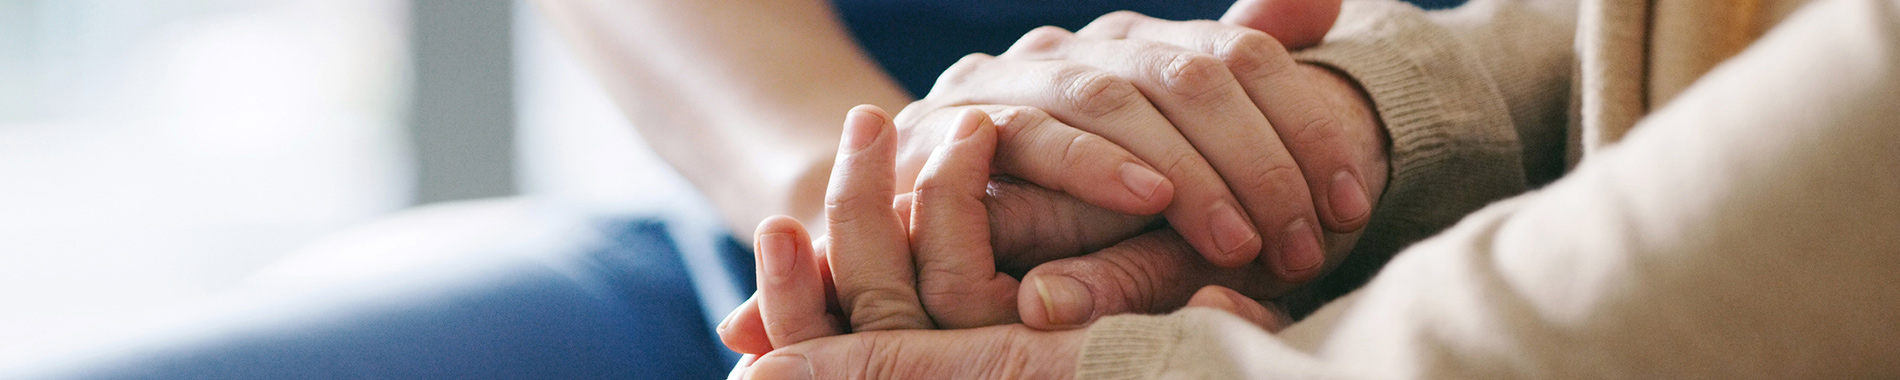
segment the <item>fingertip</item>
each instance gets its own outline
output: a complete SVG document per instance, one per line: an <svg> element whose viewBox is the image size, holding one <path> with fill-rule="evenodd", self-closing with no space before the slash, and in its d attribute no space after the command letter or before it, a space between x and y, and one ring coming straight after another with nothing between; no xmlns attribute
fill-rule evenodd
<svg viewBox="0 0 1900 380"><path fill-rule="evenodd" d="M1342 0L1242 0L1235 3L1220 21L1266 32L1289 49L1297 49L1318 45L1336 21L1342 4Z"/></svg>
<svg viewBox="0 0 1900 380"><path fill-rule="evenodd" d="M1207 226L1209 230L1208 237L1210 245L1201 250L1207 259L1218 266L1230 268L1247 264L1259 256L1263 243L1261 236L1255 229L1250 219L1242 213L1240 208L1231 203L1221 202L1209 210Z"/></svg>
<svg viewBox="0 0 1900 380"><path fill-rule="evenodd" d="M1058 330L1071 329L1084 326L1095 318L1095 307L1092 293L1086 285L1072 277L1058 274L1037 274L1024 277L1026 286L1019 287L1017 307L1023 323L1030 327L1041 330Z"/></svg>
<svg viewBox="0 0 1900 380"><path fill-rule="evenodd" d="M1290 283L1303 283L1314 279L1325 261L1323 245L1319 242L1319 234L1312 224L1303 218L1290 222L1279 240L1279 247L1275 252L1274 263L1283 281Z"/></svg>
<svg viewBox="0 0 1900 380"><path fill-rule="evenodd" d="M889 113L878 106L870 104L861 104L853 107L849 112L854 113L862 113L885 119L889 119Z"/></svg>
<svg viewBox="0 0 1900 380"><path fill-rule="evenodd" d="M733 311L716 331L722 343L732 351L747 354L762 354L772 350L761 316L757 307L756 296Z"/></svg>
<svg viewBox="0 0 1900 380"><path fill-rule="evenodd" d="M755 237L760 236L779 233L796 233L803 230L802 223L792 217L784 215L774 215L762 220L755 231Z"/></svg>
<svg viewBox="0 0 1900 380"><path fill-rule="evenodd" d="M1326 190L1327 198L1327 210L1332 222L1328 229L1337 233L1350 233L1363 228L1370 218L1371 208L1370 194L1358 176L1350 170L1340 170L1333 177Z"/></svg>
<svg viewBox="0 0 1900 380"><path fill-rule="evenodd" d="M852 153L867 149L888 129L894 129L891 119L882 109L876 106L867 104L854 107L847 114L844 124L844 131L840 144L841 152Z"/></svg>

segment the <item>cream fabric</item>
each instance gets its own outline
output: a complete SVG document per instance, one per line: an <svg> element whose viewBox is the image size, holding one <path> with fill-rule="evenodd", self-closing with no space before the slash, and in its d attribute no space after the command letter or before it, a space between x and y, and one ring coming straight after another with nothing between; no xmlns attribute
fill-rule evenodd
<svg viewBox="0 0 1900 380"><path fill-rule="evenodd" d="M1598 145L1576 169L1548 187L1486 207L1450 229L1401 252L1371 283L1275 336L1216 311L1190 309L1168 316L1117 316L1092 325L1078 368L1083 379L1164 378L1446 378L1900 378L1900 194L1900 3L1890 0L1821 0L1794 13L1733 59L1722 62L1634 125L1620 143ZM1513 155L1496 153L1498 139L1565 130L1565 123L1520 124L1524 106L1502 94L1563 94L1544 101L1569 103L1571 93L1583 96L1577 119L1605 118L1590 100L1627 83L1581 83L1575 92L1510 88L1545 85L1543 79L1565 75L1510 70L1577 70L1580 82L1622 70L1612 65L1590 68L1604 26L1598 18L1622 15L1615 0L1586 2L1578 11L1577 66L1484 61L1504 43L1473 43L1471 29L1389 3L1352 3L1323 51L1303 53L1302 58L1342 68L1366 87L1394 136L1394 193L1449 194L1442 189L1396 189L1465 179L1432 162L1465 159L1465 167L1491 168ZM1480 2L1492 19L1556 15L1526 3ZM1375 62L1377 49L1389 49L1384 63ZM1452 131L1410 131L1435 125Z"/></svg>

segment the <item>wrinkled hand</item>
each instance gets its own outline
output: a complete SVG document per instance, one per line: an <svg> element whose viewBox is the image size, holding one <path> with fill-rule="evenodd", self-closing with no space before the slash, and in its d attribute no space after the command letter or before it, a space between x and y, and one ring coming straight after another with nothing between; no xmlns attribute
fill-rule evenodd
<svg viewBox="0 0 1900 380"><path fill-rule="evenodd" d="M1049 331L1032 329L1018 324L959 330L920 330L880 331L816 338L780 348L764 355L744 355L728 379L910 379L933 378L976 379L1073 379L1086 329ZM1189 307L1211 307L1232 313L1269 331L1278 331L1285 321L1246 297L1225 288L1210 286L1197 293Z"/></svg>
<svg viewBox="0 0 1900 380"><path fill-rule="evenodd" d="M828 284L827 274L862 276L868 273L842 261L857 260L884 266L894 259L907 259L905 235L889 233L908 207L914 228L911 240L928 235L923 226L947 227L942 237L958 237L973 233L975 238L937 243L985 249L984 207L981 200L997 138L995 128L981 112L967 112L923 170L912 202L899 201L883 184L889 184L890 126L875 107L858 107L847 117L846 132L834 170L827 211L831 234L815 243L795 218L777 217L763 221L756 234L759 292L747 303L757 310L757 321L728 321L722 324L722 337L762 335L764 342L727 342L739 350L755 353L771 352L752 369L754 355L747 355L733 377L790 378L1038 377L1065 376L1072 370L1082 336L1080 330L1057 332L1036 331L1018 324L954 331L878 331L894 329L915 329L928 324L916 310L899 310L886 314L897 318L863 319L830 304L853 299L843 281L834 292ZM1286 319L1232 290L1211 285L1198 292L1188 304L1226 310L1270 329L1277 329ZM1014 285L1014 280L989 271L994 281L977 283L972 290ZM955 257L937 257L960 260L974 271L989 263ZM899 279L909 271L901 269L882 273ZM748 334L726 335L728 330L757 328ZM904 306L903 300L880 300L881 305ZM749 345L763 345L764 350L744 350ZM894 372L865 373L874 369L888 369ZM857 299L882 297L860 293ZM854 335L835 336L850 330Z"/></svg>

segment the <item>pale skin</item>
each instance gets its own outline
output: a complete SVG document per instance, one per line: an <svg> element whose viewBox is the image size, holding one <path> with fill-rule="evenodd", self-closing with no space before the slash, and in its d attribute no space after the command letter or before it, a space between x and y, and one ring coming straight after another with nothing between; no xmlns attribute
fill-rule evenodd
<svg viewBox="0 0 1900 380"><path fill-rule="evenodd" d="M851 308L827 308L827 261L835 269L837 257L824 254L824 246L845 246L832 238L810 250L809 235L791 219L772 219L759 226L760 245L760 292L748 305L757 315L736 314L721 326L722 337L738 351L767 354L754 363L750 355L734 372L733 377L790 378L905 378L919 376L951 376L973 378L1069 377L1083 335L1076 330L1041 330L1077 326L1055 323L1037 324L1034 302L1021 302L1025 324L975 324L981 328L943 332L883 331L877 326L860 326ZM948 283L979 300L987 287L1015 287L1011 279L983 265L993 260L966 253L979 251L985 230L959 230L955 227L982 224L985 172L993 157L1007 154L994 145L998 128L986 116L994 112L980 107L963 107L949 119L954 131L943 138L917 181L916 194L894 195L888 190L850 186L854 183L881 183L883 166L850 167L852 163L881 162L886 151L880 146L855 150L847 137L836 171L843 177L874 176L871 180L835 177L831 189L847 199L892 197L892 211L882 211L880 202L859 202L868 212L887 215L885 230L903 230L903 221L909 221L912 252L887 252L885 256L916 256L918 270L956 279ZM1220 308L1273 331L1287 322L1283 315L1266 309L1256 298L1219 285L1209 285L1190 295L1184 305ZM1368 105L1352 86L1323 70L1300 71L1311 92L1287 91L1337 104ZM1118 255L1157 257L1156 253L1187 245L1169 230L1144 234L1099 252L1072 260ZM1209 26L1135 18L1124 22L1153 30L1186 30L1185 35L1219 35ZM852 113L873 113L879 116L847 118L846 130L878 137L891 127L871 128L872 123L887 120L874 108L864 107ZM1050 291L1039 286L1021 286L1019 298L1046 297ZM927 261L982 264L932 268ZM941 257L931 249L965 252L965 257ZM930 316L941 322L958 314L931 311ZM928 298L930 278L916 279ZM1241 273L1244 277L1271 278L1269 273ZM1197 273L1218 273L1220 268L1207 266ZM833 206L832 211L849 212L850 208ZM863 333L831 337L848 331ZM1100 45L1099 40L1078 45ZM902 247L894 242L882 246Z"/></svg>
<svg viewBox="0 0 1900 380"><path fill-rule="evenodd" d="M1060 249L1080 252L1035 260L1021 282L997 272L1000 267L1022 265L999 253L992 258L980 242L992 237L989 231L966 228L973 223L946 223L927 218L896 217L908 208L901 207L884 218L914 221L910 253L889 254L830 250L830 268L847 268L837 274L836 286L851 321L907 319L906 327L966 328L1019 322L1041 329L1073 328L1103 316L1129 312L1164 312L1183 306L1203 285L1224 285L1252 299L1268 299L1298 285L1278 280L1274 266L1259 263L1228 269L1194 257L1194 250L1172 231L1131 232L1129 240L1088 248L1069 244ZM1341 165L1370 175L1382 189L1385 175L1382 136L1365 100L1352 85L1328 70L1293 64L1282 49L1251 56L1282 60L1290 69L1280 76L1237 74L1233 77L1262 78L1252 91L1234 92L1241 101L1279 109L1265 113L1291 118L1322 116L1333 119L1323 122L1296 119L1284 124L1341 128L1327 133L1285 133L1306 138L1287 143L1291 150L1351 157L1364 166ZM1171 22L1124 14L1108 16L1083 31L1097 36L1104 30L1126 30L1109 39L1079 35L1044 45L1052 49L1117 51L1118 45L1216 46L1208 41L1227 41L1246 28L1205 22ZM973 109L987 115L1005 115L999 128L999 141L1012 135L1057 134L1056 140L1075 140L1074 135L1100 139L1079 128L1068 127L1039 108L989 105L939 107L943 102L927 99L914 104L896 119L900 123L921 121L953 125ZM748 302L720 327L721 337L737 351L752 353L768 352L773 347L763 341L757 302ZM1012 77L1010 71L1037 73L1064 72L1019 68L1023 65L1064 65L1074 61L1014 61L1014 50L974 68L957 67L949 75L1000 75L998 81L1013 83L1055 83L1061 80ZM996 221L994 207L1008 207L1011 188L989 188L990 223ZM901 306L869 305L851 293L920 294L874 301ZM1342 254L1350 248L1351 235L1329 235L1331 253ZM1132 99L1133 106L1113 105L1102 108L1156 112L1146 99ZM889 272L909 273L910 262L891 258L914 254L917 277L890 278ZM856 281L843 271L877 273L872 281ZM1272 65L1240 62L1242 73ZM984 96L982 91L961 91L951 80L951 93ZM892 309L914 314L919 301L925 313L891 317ZM869 331L883 328L853 323L850 331ZM1008 147L998 146L997 161L1012 156ZM940 252L965 252L961 259L950 259ZM992 242L998 253L1012 243ZM1278 44L1266 44L1260 49L1281 49ZM897 291L864 291L865 286ZM928 136L930 141L947 141L942 136ZM930 117L906 117L926 111ZM1266 94L1251 100L1245 94Z"/></svg>
<svg viewBox="0 0 1900 380"><path fill-rule="evenodd" d="M813 228L823 229L822 197L831 158L829 146L838 136L836 110L867 103L893 110L911 101L851 40L825 0L765 0L735 4L646 0L544 0L536 3L576 43L614 98L657 152L711 199L734 229L742 231L768 215L791 215ZM1186 140L1218 141L1207 131L1226 121L1192 120L1197 106L1162 102L1163 118L1150 118L1141 129L1157 131L1190 127L1195 131L1160 140L1110 139L1116 143L1071 150L1066 140L1004 139L1005 151L1072 151L1078 157L1124 157L1077 169L1062 161L1008 155L998 162L999 172L1060 193L1022 192L1015 199L1028 207L1000 208L996 231L1024 231L1056 211L1071 210L1078 213L1144 215L1162 212L1198 251L1220 266L1240 266L1263 253L1276 257L1269 262L1296 262L1281 272L1288 282L1305 282L1322 273L1318 231L1351 232L1363 226L1371 179L1352 180L1353 208L1326 219L1316 219L1315 209L1330 191L1307 192L1304 178L1286 177L1292 161L1283 149L1268 146L1259 152L1217 148L1201 153ZM1123 221L1073 226L1062 235L1095 239L1078 245L1097 248L1115 242L1146 225ZM898 186L908 186L932 141L907 139L899 158ZM1303 35L1301 45L1314 42L1333 16L1284 18L1325 21L1315 29L1298 22L1258 23L1281 34ZM1249 14L1314 14L1307 2L1247 1L1236 6L1257 8ZM937 136L942 123L899 123L904 135ZM1226 190L1235 183L1249 185L1264 172L1283 177L1279 187ZM1067 122L1093 132L1109 128L1107 120ZM1265 122L1252 120L1234 125L1233 130L1257 130ZM1024 92L1029 89L987 89L976 93ZM1003 236L999 243L1045 238ZM1292 220L1301 221L1306 233L1291 233ZM1042 107L1061 118L1065 107ZM1009 257L1021 252L1007 248L998 254ZM1318 181L1315 187L1331 189L1330 182ZM1160 171L1151 161L1168 160ZM1184 159L1202 153L1212 159ZM1261 206L1267 198L1278 207Z"/></svg>
<svg viewBox="0 0 1900 380"><path fill-rule="evenodd" d="M1069 39L1054 31L1039 31L1001 57L958 65L975 80L941 89L897 117L895 172L886 186L907 191L950 124L941 120L965 108L981 109L1003 123L992 168L1024 182L992 182L986 210L992 248L988 268L952 260L917 260L954 265L956 270L925 269L920 276L896 275L884 268L911 266L874 250L832 248L827 267L854 330L981 326L1020 320L1044 327L1072 326L1114 313L1163 311L1181 306L1209 282L1234 284L1251 298L1266 298L1320 275L1348 249L1351 239L1325 234L1326 257L1312 260L1320 232L1353 232L1362 226L1384 179L1383 142L1368 108L1331 107L1361 99L1350 83L1323 69L1291 64L1277 40L1246 36L1236 44L1210 43L1167 28L1135 28L1125 15L1121 23L1083 29ZM827 183L836 191L831 144L841 136L835 112L853 103L889 106L910 101L849 40L823 0L775 0L732 6L681 1L541 1L541 5L588 53L615 98L662 155L706 193L737 228L773 214L789 215L829 241L842 223L827 200ZM1037 100L1064 80L1053 75L1027 88L981 86L999 76L1019 75L1024 65L1082 65L1109 87L1131 89L1141 96ZM1303 13L1289 1L1238 3L1241 19ZM1163 65L1112 65L1110 58L1129 54L1183 58L1192 77ZM1219 97L1169 92L1179 78L1198 78ZM1050 292L1043 275L1058 275L1081 282L1084 292ZM1091 106L1134 110L1138 116L1075 118ZM1236 46L1266 45L1278 67L1265 64ZM1160 211L1179 232L1143 233ZM974 279L988 292L932 292ZM1101 160L1081 161L1018 152L1067 152ZM1196 119L1196 115L1232 111L1243 121ZM1157 138L1112 133L1129 122ZM734 326L751 326L743 310L756 314L757 303L748 301ZM1314 96L1279 96L1286 88L1310 87ZM909 242L921 256L944 245ZM1288 263L1289 242L1305 253L1298 263ZM1020 273L1035 268L1021 285L998 270ZM1282 126L1327 126L1312 133L1283 130ZM1099 43L1108 40L1156 41L1131 49L1123 43ZM1154 182L1151 190L1105 185ZM1283 33L1317 38L1311 27ZM1342 169L1356 178L1336 187ZM1216 219L1244 220L1239 229ZM1260 22L1266 26L1294 25L1298 22Z"/></svg>

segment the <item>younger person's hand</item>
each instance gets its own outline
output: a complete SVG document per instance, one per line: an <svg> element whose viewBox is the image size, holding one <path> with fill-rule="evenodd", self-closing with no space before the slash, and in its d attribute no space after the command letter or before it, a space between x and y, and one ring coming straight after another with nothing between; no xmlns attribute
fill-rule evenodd
<svg viewBox="0 0 1900 380"><path fill-rule="evenodd" d="M903 329L927 329L936 326L932 319L955 318L990 325L1014 322L1014 314L967 313L958 309L940 309L926 316L920 303L915 273L922 271L958 285L953 288L923 288L922 294L953 292L1013 306L1018 284L1014 278L996 271L990 248L987 208L983 202L997 139L995 127L984 113L972 111L963 115L921 172L913 193L897 196L891 190L895 132L888 116L874 106L861 106L850 111L827 197L828 235L814 242L800 223L786 216L764 220L755 234L759 292L721 325L718 332L729 347L744 353L761 353L796 341L845 332Z"/></svg>

